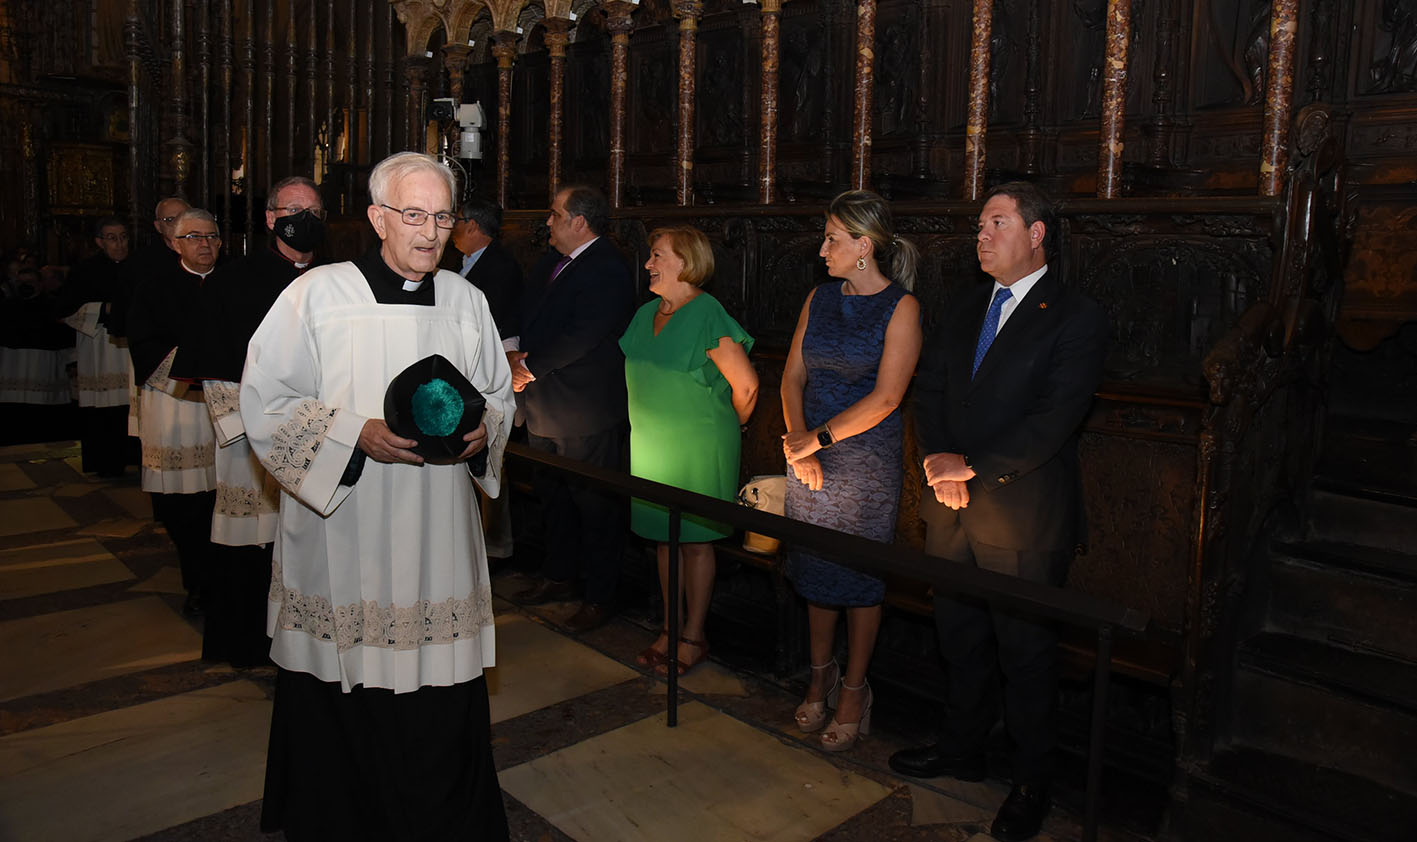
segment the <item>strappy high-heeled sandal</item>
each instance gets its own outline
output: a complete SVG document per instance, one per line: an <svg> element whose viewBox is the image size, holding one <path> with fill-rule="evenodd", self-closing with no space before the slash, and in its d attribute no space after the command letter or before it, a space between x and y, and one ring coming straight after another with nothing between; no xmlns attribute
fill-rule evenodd
<svg viewBox="0 0 1417 842"><path fill-rule="evenodd" d="M682 636L679 640L680 644L696 647L697 653L691 660L679 659L677 663L677 675L681 677L706 660L709 653L709 646L706 640L693 640ZM657 674L668 675L668 660L667 653L655 667Z"/></svg>
<svg viewBox="0 0 1417 842"><path fill-rule="evenodd" d="M794 714L795 723L800 731L810 733L821 729L827 719L826 708L835 708L841 687L841 674L837 663L834 659L825 664L819 665L811 665L811 670L815 672L833 670L829 689L823 700L815 701L805 701L798 706Z"/></svg>
<svg viewBox="0 0 1417 842"><path fill-rule="evenodd" d="M857 722L841 723L834 716L820 739L824 750L836 752L848 750L853 747L861 735L869 735L871 711L874 698L868 682L863 681L863 685L849 686L842 684L842 688L853 692L866 691L866 699L861 711L861 717Z"/></svg>

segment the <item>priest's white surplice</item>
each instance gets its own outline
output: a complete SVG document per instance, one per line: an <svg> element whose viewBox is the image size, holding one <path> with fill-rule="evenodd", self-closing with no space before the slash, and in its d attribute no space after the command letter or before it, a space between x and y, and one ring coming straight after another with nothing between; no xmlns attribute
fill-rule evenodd
<svg viewBox="0 0 1417 842"><path fill-rule="evenodd" d="M99 320L103 303L98 300L86 303L63 321L76 331L75 355L77 362L78 400L80 407L107 407L128 405L130 385L132 381L132 363L125 339L112 336Z"/></svg>
<svg viewBox="0 0 1417 842"><path fill-rule="evenodd" d="M340 485L366 420L382 417L386 387L404 368L434 353L449 359L487 399L488 455L486 473L475 480L492 497L501 492L502 454L513 416L511 377L499 336L482 293L452 272L439 271L434 282L435 306L379 304L355 264L341 263L309 270L281 294L250 342L241 388L240 413L252 449L283 488L268 617L273 659L281 666L350 688L359 685L407 692L473 680L495 662L493 618L485 550L471 474L465 465L403 465L367 461L353 487Z"/></svg>

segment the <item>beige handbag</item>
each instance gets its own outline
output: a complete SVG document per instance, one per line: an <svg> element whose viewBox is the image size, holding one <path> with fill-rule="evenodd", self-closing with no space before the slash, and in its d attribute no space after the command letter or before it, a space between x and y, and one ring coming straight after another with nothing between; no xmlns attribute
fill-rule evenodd
<svg viewBox="0 0 1417 842"><path fill-rule="evenodd" d="M786 475L762 475L753 477L740 491L738 497L740 503L754 509L780 515L784 515L785 507ZM760 554L770 555L777 552L780 544L779 539L748 531L744 532L743 548L748 551Z"/></svg>

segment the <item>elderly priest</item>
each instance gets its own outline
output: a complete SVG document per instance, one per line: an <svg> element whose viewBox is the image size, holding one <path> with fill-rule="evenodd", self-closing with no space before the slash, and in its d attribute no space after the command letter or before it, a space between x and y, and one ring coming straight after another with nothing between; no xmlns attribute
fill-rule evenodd
<svg viewBox="0 0 1417 842"><path fill-rule="evenodd" d="M500 493L502 451L513 417L511 374L484 295L455 274L435 268L456 219L453 173L430 156L401 152L381 162L370 175L368 216L382 244L354 261L313 268L292 283L279 297L250 342L240 393L241 416L252 447L283 489L268 620L277 677L261 829L284 830L288 839L507 839L508 830L491 751L488 699L483 670L494 663L494 630L486 557L472 484L495 496ZM411 427L385 413L402 372L426 370L430 356L452 366L417 388Z"/></svg>

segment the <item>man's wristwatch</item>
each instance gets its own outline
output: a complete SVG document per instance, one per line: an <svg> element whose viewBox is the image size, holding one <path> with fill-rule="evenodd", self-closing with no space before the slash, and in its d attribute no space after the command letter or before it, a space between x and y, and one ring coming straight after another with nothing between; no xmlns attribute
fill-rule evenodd
<svg viewBox="0 0 1417 842"><path fill-rule="evenodd" d="M826 449L832 446L835 442L828 426L825 423L816 433L817 440L820 449Z"/></svg>

